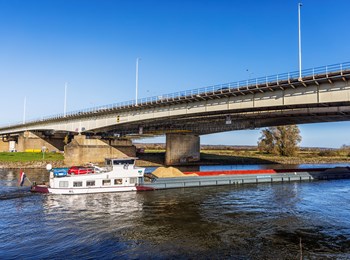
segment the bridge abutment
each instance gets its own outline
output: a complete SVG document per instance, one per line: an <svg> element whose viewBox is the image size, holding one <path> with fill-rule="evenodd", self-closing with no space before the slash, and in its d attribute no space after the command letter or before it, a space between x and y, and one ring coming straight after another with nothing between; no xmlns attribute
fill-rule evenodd
<svg viewBox="0 0 350 260"><path fill-rule="evenodd" d="M130 140L110 140L88 139L83 135L79 135L74 137L72 141L64 147L65 155L64 161L66 165L74 165L85 164L89 162L96 163L104 163L105 158L118 157L136 157L136 148Z"/></svg>
<svg viewBox="0 0 350 260"><path fill-rule="evenodd" d="M63 151L64 147L63 137L47 136L43 135L39 133L35 133L27 131L26 131L18 136L17 146L16 144L16 149L18 152L35 151L41 151L42 147L46 147L48 151L52 152L53 151L57 152L59 151Z"/></svg>
<svg viewBox="0 0 350 260"><path fill-rule="evenodd" d="M9 142L6 142L1 139L0 140L0 152L8 152L9 150Z"/></svg>
<svg viewBox="0 0 350 260"><path fill-rule="evenodd" d="M166 134L166 148L165 165L178 165L198 161L200 160L200 136L192 134L174 133Z"/></svg>

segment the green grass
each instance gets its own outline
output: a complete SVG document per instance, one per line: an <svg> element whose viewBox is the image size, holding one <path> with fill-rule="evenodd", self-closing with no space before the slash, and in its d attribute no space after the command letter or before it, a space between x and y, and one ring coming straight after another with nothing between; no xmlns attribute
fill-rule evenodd
<svg viewBox="0 0 350 260"><path fill-rule="evenodd" d="M147 149L146 148L145 153L165 153L165 149Z"/></svg>
<svg viewBox="0 0 350 260"><path fill-rule="evenodd" d="M39 161L60 161L64 159L64 158L63 154L57 153L45 153L45 157L43 160L43 154L41 153L21 152L16 152L12 153L8 152L1 152L0 155L0 162L18 162Z"/></svg>
<svg viewBox="0 0 350 260"><path fill-rule="evenodd" d="M350 158L347 153L333 153L329 156L319 156L319 150L305 151L299 151L294 157L278 156L279 155L261 153L255 150L243 150L239 151L235 150L202 150L203 158L210 160L225 160L235 162L235 161L244 163L251 162L255 160L256 163L267 162L272 163L291 164L314 163L325 163L346 162L350 162Z"/></svg>

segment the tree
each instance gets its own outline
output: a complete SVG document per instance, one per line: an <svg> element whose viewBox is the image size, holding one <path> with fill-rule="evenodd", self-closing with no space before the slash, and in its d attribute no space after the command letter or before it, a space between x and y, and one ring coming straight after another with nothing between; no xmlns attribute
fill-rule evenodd
<svg viewBox="0 0 350 260"><path fill-rule="evenodd" d="M340 154L348 156L350 156L350 145L347 145L343 144L340 148L339 150Z"/></svg>
<svg viewBox="0 0 350 260"><path fill-rule="evenodd" d="M274 137L274 130L271 126L270 128L263 129L261 133L262 135L259 139L258 146L258 150L261 152L271 153L272 154L276 153L276 143Z"/></svg>
<svg viewBox="0 0 350 260"><path fill-rule="evenodd" d="M284 126L270 127L262 130L262 135L259 139L258 146L259 151L264 151L264 152L276 154L284 156L294 156L299 149L298 146L302 139L300 135L300 131L297 125L287 125L289 126Z"/></svg>

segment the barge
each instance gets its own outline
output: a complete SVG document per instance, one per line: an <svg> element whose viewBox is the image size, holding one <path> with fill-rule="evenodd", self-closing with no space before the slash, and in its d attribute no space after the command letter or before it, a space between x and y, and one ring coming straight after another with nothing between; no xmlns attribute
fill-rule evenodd
<svg viewBox="0 0 350 260"><path fill-rule="evenodd" d="M333 168L324 168L316 169L318 168L302 169L291 169L275 170L271 169L261 170L244 170L222 171L185 172L183 176L163 178L154 178L151 183L144 182L144 187L155 190L176 188L199 187L211 186L234 185L268 183L281 182L294 182L320 180L343 179L350 178L350 167L337 167Z"/></svg>
<svg viewBox="0 0 350 260"><path fill-rule="evenodd" d="M50 169L49 183L45 185L38 185L34 183L31 188L31 192L59 194L81 194L111 192L136 191L142 191L194 187L252 184L282 182L291 182L350 178L350 167L321 168L299 169L290 169L276 170L272 169L254 170L209 171L182 172L175 168L171 167L167 168L161 167L157 168L152 174L145 174L145 168L135 167L136 158L106 159L106 166L103 168L96 167L96 171L82 174L71 172L61 169Z"/></svg>

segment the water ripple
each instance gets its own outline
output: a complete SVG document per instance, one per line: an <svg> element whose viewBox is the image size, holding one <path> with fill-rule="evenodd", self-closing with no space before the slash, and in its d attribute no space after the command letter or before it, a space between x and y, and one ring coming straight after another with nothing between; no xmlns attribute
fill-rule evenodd
<svg viewBox="0 0 350 260"><path fill-rule="evenodd" d="M107 194L98 194L63 196L30 194L27 188L18 188L13 171L9 176L0 172L0 258L7 259L104 259L263 259L299 259L301 242L304 257L308 259L350 259L350 180L327 181L283 184L267 184L180 189L138 193L131 192ZM35 176L35 172L28 172L31 177ZM44 174L38 173L39 178Z"/></svg>

